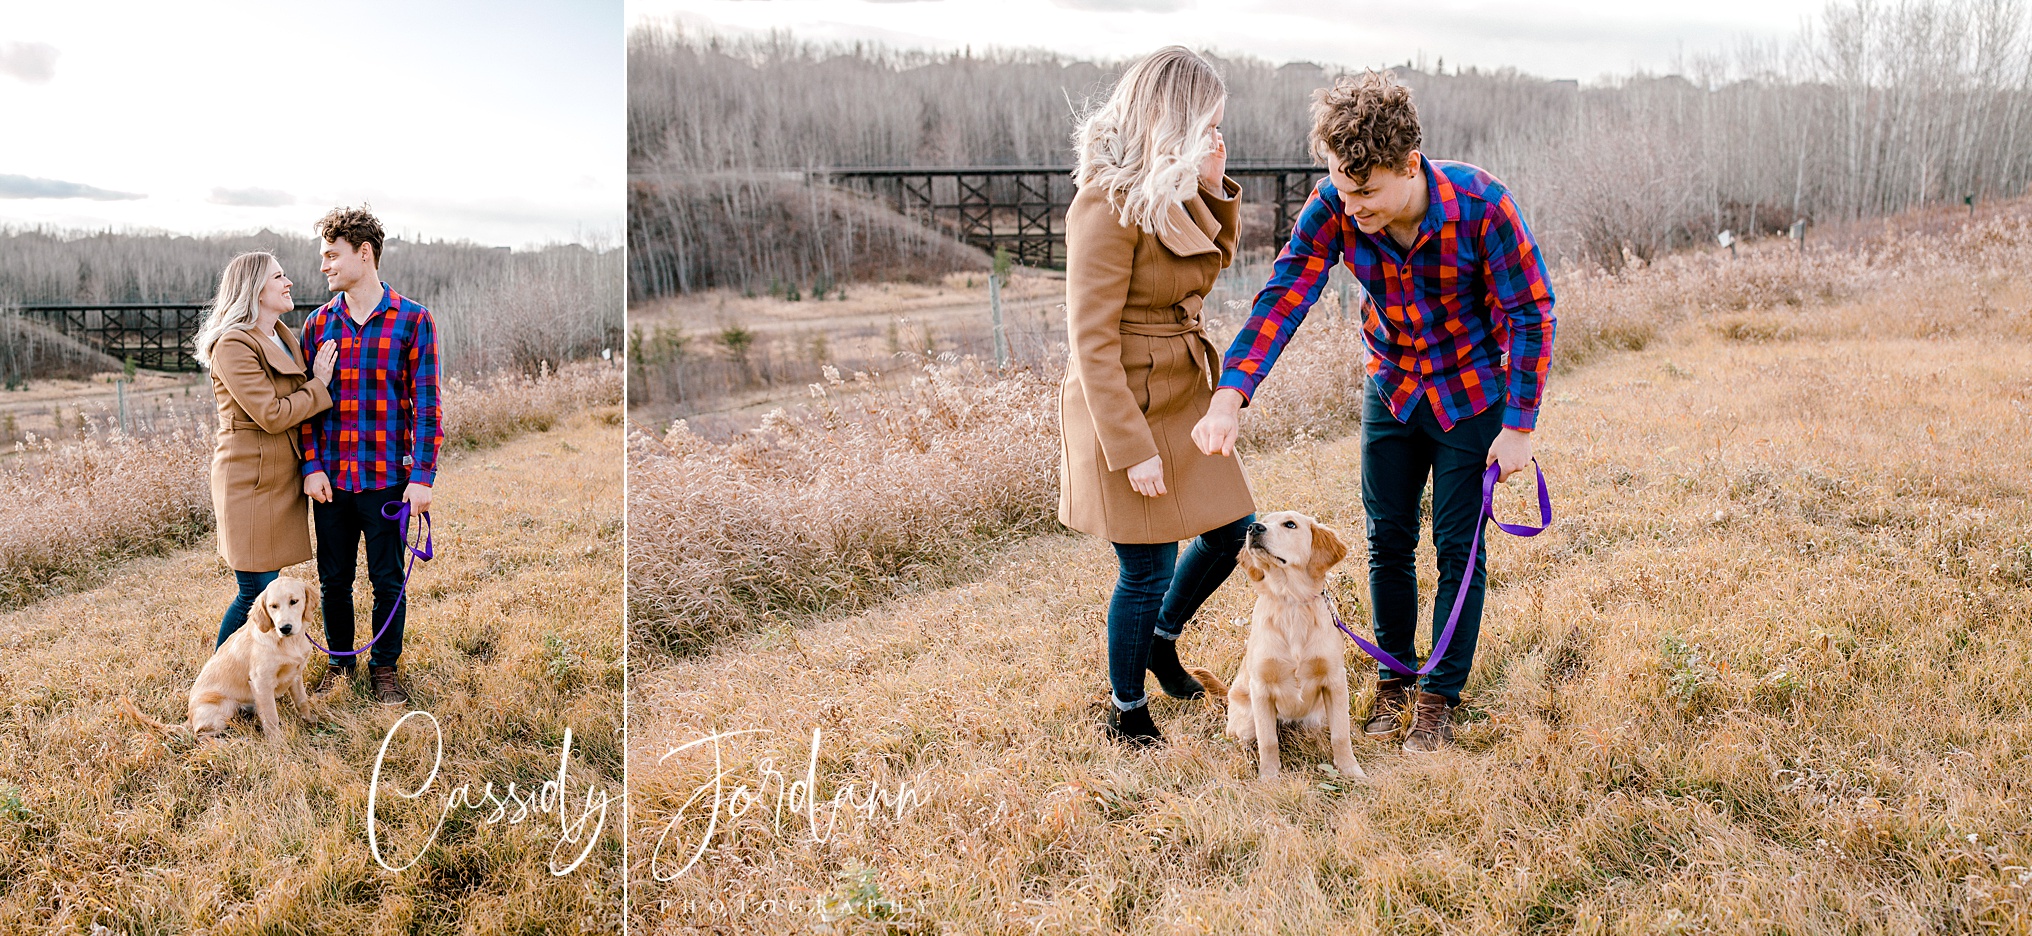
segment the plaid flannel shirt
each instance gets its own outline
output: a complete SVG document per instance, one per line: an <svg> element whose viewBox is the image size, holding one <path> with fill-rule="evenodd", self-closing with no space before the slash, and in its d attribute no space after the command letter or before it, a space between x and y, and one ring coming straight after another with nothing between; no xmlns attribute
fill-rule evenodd
<svg viewBox="0 0 2032 936"><path fill-rule="evenodd" d="M1343 258L1366 292L1363 314L1368 373L1398 421L1407 421L1421 395L1428 399L1443 430L1506 399L1505 427L1528 431L1535 428L1555 331L1554 298L1539 251L1508 190L1490 174L1464 163L1421 158L1430 203L1411 250L1401 249L1386 231L1367 235L1348 217L1333 183L1322 178L1301 210L1291 238L1275 262L1272 279L1255 297L1252 313L1226 352L1221 383L1251 397L1316 299L1333 264Z"/></svg>
<svg viewBox="0 0 2032 936"><path fill-rule="evenodd" d="M352 321L343 292L310 314L300 333L305 361L314 361L318 346L327 339L338 342L338 354L331 387L332 407L302 424L300 435L304 475L324 470L335 489L358 493L408 483L433 484L442 436L439 417L438 360L433 318L427 308L394 292L382 283L383 298L363 325Z"/></svg>

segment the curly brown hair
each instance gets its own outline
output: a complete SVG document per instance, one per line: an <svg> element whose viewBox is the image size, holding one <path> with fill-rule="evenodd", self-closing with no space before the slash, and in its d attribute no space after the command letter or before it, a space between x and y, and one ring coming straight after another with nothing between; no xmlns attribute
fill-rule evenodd
<svg viewBox="0 0 2032 936"><path fill-rule="evenodd" d="M1315 90L1312 108L1313 125L1308 138L1313 154L1324 161L1329 153L1339 160L1342 171L1358 184L1364 184L1374 167L1401 168L1421 143L1421 131L1410 88L1398 82L1391 72L1371 70L1359 76L1343 75L1331 87Z"/></svg>
<svg viewBox="0 0 2032 936"><path fill-rule="evenodd" d="M384 238L384 231L381 223L366 207L356 208L334 208L322 217L316 225L317 234L326 242L335 243L343 239L355 251L362 244L369 245L377 268L381 260Z"/></svg>

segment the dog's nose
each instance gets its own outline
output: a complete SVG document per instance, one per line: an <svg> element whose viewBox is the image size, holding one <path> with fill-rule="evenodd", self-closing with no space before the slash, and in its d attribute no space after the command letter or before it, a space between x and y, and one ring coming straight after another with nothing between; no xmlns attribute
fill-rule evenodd
<svg viewBox="0 0 2032 936"><path fill-rule="evenodd" d="M293 625L284 625L279 628L281 633L285 636L290 636L293 632Z"/></svg>
<svg viewBox="0 0 2032 936"><path fill-rule="evenodd" d="M1263 523L1258 522L1254 522L1247 528L1247 532L1251 535L1259 535L1268 529Z"/></svg>

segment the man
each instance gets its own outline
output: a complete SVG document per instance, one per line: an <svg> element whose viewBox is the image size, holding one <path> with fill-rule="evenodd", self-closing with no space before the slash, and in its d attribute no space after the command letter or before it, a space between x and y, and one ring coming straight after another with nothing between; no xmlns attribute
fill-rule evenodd
<svg viewBox="0 0 2032 936"><path fill-rule="evenodd" d="M400 526L382 515L384 505L408 501L414 518L429 510L441 439L434 322L427 308L395 293L379 277L384 235L380 222L365 209L333 209L318 222L324 276L335 297L310 315L300 335L306 353L326 341L337 342L338 357L331 389L333 406L301 427L303 490L312 500L327 642L335 652L353 648L355 628L352 594L359 544L364 538L374 602L368 633L388 622L386 633L371 648L368 669L375 698L385 705L406 705L410 699L397 677L408 602L401 601L405 545ZM334 681L353 677L355 656L333 657L321 693Z"/></svg>
<svg viewBox="0 0 2032 936"><path fill-rule="evenodd" d="M1370 555L1370 590L1377 644L1400 661L1413 659L1418 600L1414 559L1422 491L1431 477L1440 584L1432 621L1435 638L1445 622L1480 525L1480 478L1488 464L1500 463L1503 481L1528 465L1554 332L1553 297L1537 247L1506 187L1487 172L1465 163L1429 160L1417 150L1422 138L1410 91L1389 75L1372 71L1316 93L1310 144L1330 170L1306 203L1269 281L1225 356L1221 385L1193 437L1205 452L1232 452L1239 414L1315 301L1333 264L1342 258L1367 291L1364 316L1368 357L1362 420L1362 487ZM1372 737L1396 740L1405 709L1413 712L1403 749L1416 753L1437 752L1452 740L1452 711L1471 668L1483 605L1484 565L1478 558L1451 645L1420 687L1379 665L1376 701L1363 730Z"/></svg>

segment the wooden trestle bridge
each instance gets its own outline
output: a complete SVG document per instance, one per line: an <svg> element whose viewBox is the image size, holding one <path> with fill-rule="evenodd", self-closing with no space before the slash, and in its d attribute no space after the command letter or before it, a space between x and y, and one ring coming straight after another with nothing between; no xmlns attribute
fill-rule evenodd
<svg viewBox="0 0 2032 936"><path fill-rule="evenodd" d="M34 303L0 307L0 311L11 311L47 325L72 338L92 346L118 360L132 359L138 368L161 371L190 371L199 369L190 344L212 304L193 302L101 302L97 303ZM282 317L292 328L299 326L322 302L298 302L292 312Z"/></svg>
<svg viewBox="0 0 2032 936"><path fill-rule="evenodd" d="M869 193L905 215L919 219L987 252L1005 248L1016 262L1027 266L1060 268L1064 263L1064 216L1074 193L1070 166L983 166L975 167L842 167L809 171L809 177ZM1324 168L1308 165L1230 165L1226 173L1242 185L1245 202L1274 204L1276 239L1286 237L1315 181L1324 175Z"/></svg>

